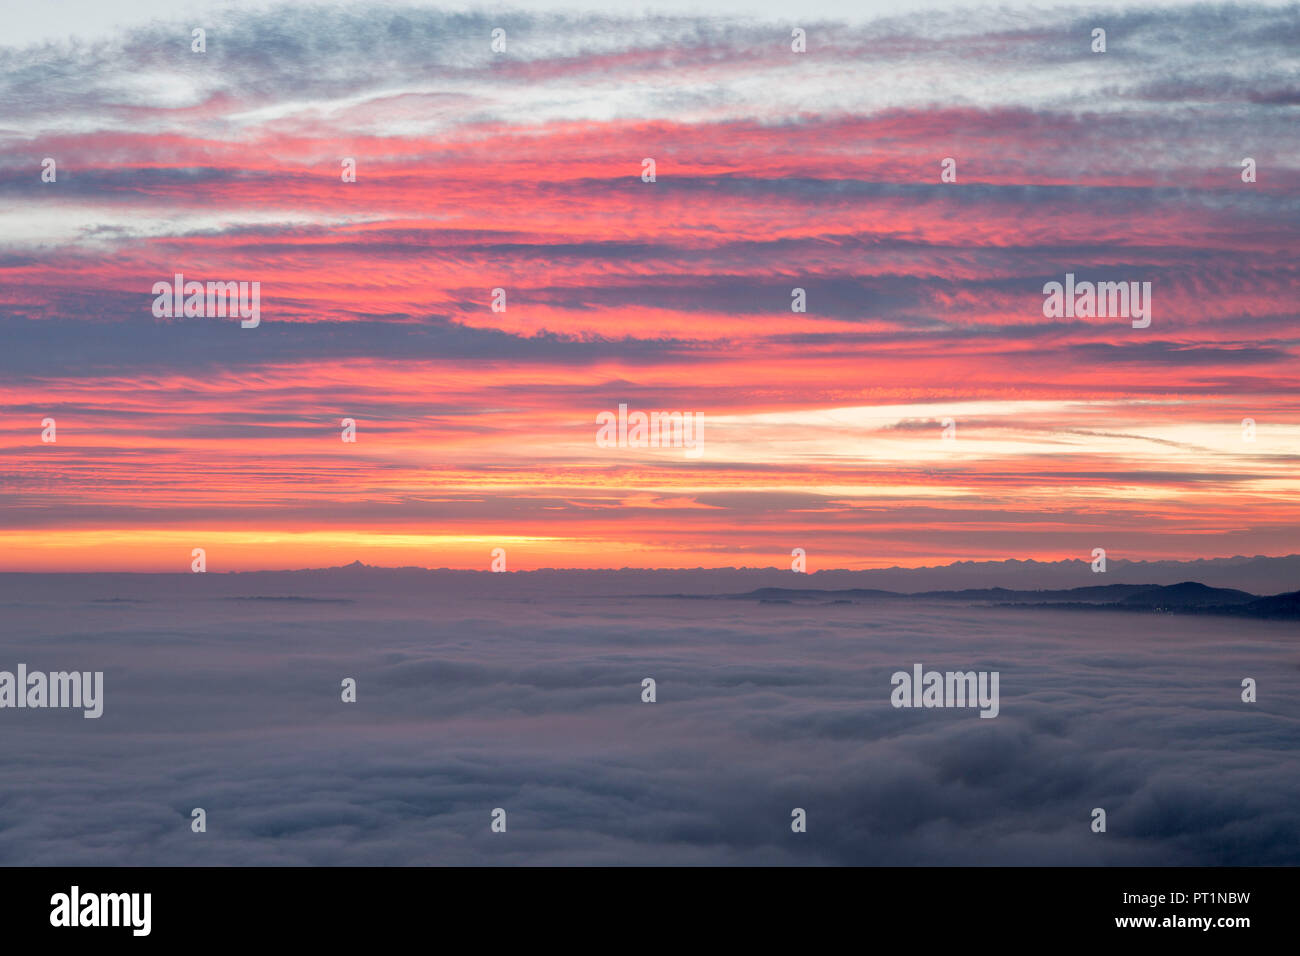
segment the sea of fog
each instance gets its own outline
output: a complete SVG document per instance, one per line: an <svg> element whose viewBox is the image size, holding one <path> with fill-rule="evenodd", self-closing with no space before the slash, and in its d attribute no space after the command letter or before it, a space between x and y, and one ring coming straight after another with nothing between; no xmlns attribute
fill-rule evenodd
<svg viewBox="0 0 1300 956"><path fill-rule="evenodd" d="M844 864L1248 865L1300 863L1300 701L1294 691L1300 659L1295 623L1099 611L1032 610L904 601L786 605L736 599L523 593L504 581L492 595L371 578L326 588L260 587L218 574L210 586L155 577L98 579L7 575L0 584L0 669L103 671L103 714L94 720L73 709L0 709L0 863L41 865ZM932 669L999 672L1000 714L985 720L973 709L902 709L891 706L891 675L919 663ZM1257 681L1257 702L1240 700L1245 677ZM1106 809L1106 833L1092 832L1093 808ZM806 811L807 832L792 832L792 809ZM356 680L356 703L342 701L343 679ZM206 833L191 830L193 809L205 810ZM505 833L491 830L495 808L506 810ZM641 700L646 677L655 680L656 701Z"/></svg>

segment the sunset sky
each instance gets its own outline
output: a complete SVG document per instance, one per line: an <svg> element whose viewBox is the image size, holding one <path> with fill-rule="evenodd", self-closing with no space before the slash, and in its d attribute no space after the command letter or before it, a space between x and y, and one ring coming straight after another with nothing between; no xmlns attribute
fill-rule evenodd
<svg viewBox="0 0 1300 956"><path fill-rule="evenodd" d="M189 570L192 548L205 548L209 572L366 563L488 569L492 548L506 548L509 568L788 566L792 548L806 549L809 571L1012 558L1181 558L1294 553L1300 516L1300 198L1300 7L1139 6L975 13L934 7L906 16L792 20L817 4L786 4L760 16L554 12L537 3L518 13L360 3L323 7L266 3L188 18L156 4L123 4L113 25L22 12L0 55L0 570ZM260 282L262 324L249 330L229 318L154 318L152 286L179 273L188 279ZM1045 318L1043 285L1065 278L1152 283L1152 324L1134 329L1128 318ZM705 420L702 450L596 447L596 416L625 403L634 410L698 412ZM807 30L807 53L791 52L791 28ZM207 52L191 52L191 28L206 28ZM1093 27L1107 30L1107 52L1090 52ZM939 181L943 158L956 159L957 182ZM342 158L356 158L356 183L341 181ZM806 289L807 313L791 312L793 288ZM355 419L357 442L341 441L341 419ZM1256 160L1257 182L1242 182L1242 158ZM57 442L42 442L42 419L56 420ZM41 181L43 158L56 160L57 181ZM492 311L492 289L506 289L507 311Z"/></svg>

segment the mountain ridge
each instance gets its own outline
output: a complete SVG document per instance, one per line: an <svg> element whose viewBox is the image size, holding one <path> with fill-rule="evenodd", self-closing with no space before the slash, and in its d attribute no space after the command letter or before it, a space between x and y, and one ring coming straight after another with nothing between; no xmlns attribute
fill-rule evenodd
<svg viewBox="0 0 1300 956"><path fill-rule="evenodd" d="M853 600L954 601L992 606L1044 609L1116 610L1138 612L1208 614L1266 619L1300 619L1300 590L1274 595L1261 596L1237 589L1211 587L1198 582L1188 581L1173 585L1102 585L1060 590L1018 590L999 588L905 593L866 589L822 589L760 588L750 592L724 596L736 600L752 599L764 603L857 603Z"/></svg>

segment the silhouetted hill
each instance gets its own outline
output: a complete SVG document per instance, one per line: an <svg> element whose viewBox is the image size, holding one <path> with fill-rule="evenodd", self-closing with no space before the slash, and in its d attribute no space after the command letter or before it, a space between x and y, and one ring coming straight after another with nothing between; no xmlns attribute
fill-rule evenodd
<svg viewBox="0 0 1300 956"><path fill-rule="evenodd" d="M1254 618L1300 620L1300 590L1287 593L1261 598L1234 610L1237 613Z"/></svg>
<svg viewBox="0 0 1300 956"><path fill-rule="evenodd" d="M750 592L726 596L735 599L753 599L769 603L840 603L860 601L948 601L1015 607L1216 614L1256 618L1291 619L1300 618L1300 591L1262 598L1240 589L1216 588L1197 582L1186 581L1172 585L1108 585L1059 590L1020 591L1002 588L920 592L911 594L869 589L824 590L820 589L760 588Z"/></svg>

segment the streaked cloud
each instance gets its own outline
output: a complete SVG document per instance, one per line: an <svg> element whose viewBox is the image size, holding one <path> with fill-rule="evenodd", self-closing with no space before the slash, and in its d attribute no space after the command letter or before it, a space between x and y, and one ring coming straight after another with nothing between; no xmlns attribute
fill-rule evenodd
<svg viewBox="0 0 1300 956"><path fill-rule="evenodd" d="M1102 542L1135 558L1288 551L1299 514L1295 258L1300 245L1295 8L1276 5L1004 10L955 17L943 6L904 16L866 6L843 21L809 19L809 54L793 55L782 18L558 12L536 5L512 15L367 3L316 7L265 3L211 15L207 54L189 52L190 20L127 4L112 32L0 48L0 464L6 567L174 566L188 563L186 539L223 540L233 567L391 559L391 563L484 565L489 538L529 541L514 566L720 563L804 546L822 562L852 567L966 557L1077 556ZM702 459L631 450L613 458L593 446L595 414L619 405L703 412L710 432ZM178 271L195 280L259 280L264 321L256 331L203 319L154 320L150 287ZM1044 319L1041 288L1071 272L1095 281L1151 281L1153 326L1135 331L1125 319ZM1108 28L1108 54L1087 53L1094 19ZM499 22L509 25L508 53L492 54L487 40ZM40 444L40 420L59 420L59 444ZM958 183L939 183L939 160L957 158ZM358 420L359 443L339 443L341 418ZM343 156L357 158L358 182L339 182ZM1239 161L1257 159L1259 182L1241 183ZM57 158L58 183L40 182L43 157ZM808 312L790 312L791 288L806 289ZM495 287L508 289L508 312L488 308ZM645 156L658 162L654 185L638 179ZM956 421L957 442L939 440L945 418ZM1259 424L1254 444L1241 440L1246 417Z"/></svg>

